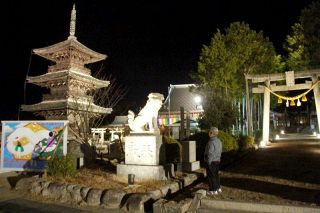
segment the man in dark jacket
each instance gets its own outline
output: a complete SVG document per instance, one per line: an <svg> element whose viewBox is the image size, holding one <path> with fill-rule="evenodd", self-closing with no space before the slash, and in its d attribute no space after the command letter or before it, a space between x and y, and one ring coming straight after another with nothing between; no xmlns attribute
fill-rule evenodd
<svg viewBox="0 0 320 213"><path fill-rule="evenodd" d="M205 159L206 165L207 176L209 184L209 191L206 193L209 195L215 195L222 192L221 188L220 187L220 178L218 173L219 171L219 167L221 158L222 148L222 144L219 138L217 137L218 133L218 128L214 127L211 127L209 132L209 136L210 138L206 146L204 155Z"/></svg>

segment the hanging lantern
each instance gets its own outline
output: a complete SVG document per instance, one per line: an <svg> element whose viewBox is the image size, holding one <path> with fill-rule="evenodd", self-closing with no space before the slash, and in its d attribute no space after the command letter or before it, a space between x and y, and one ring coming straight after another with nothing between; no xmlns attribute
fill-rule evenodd
<svg viewBox="0 0 320 213"><path fill-rule="evenodd" d="M286 103L286 107L289 107L289 101L287 99Z"/></svg>
<svg viewBox="0 0 320 213"><path fill-rule="evenodd" d="M293 100L290 101L290 106L295 106L295 101Z"/></svg>
<svg viewBox="0 0 320 213"><path fill-rule="evenodd" d="M283 103L282 99L279 97L277 103L279 104Z"/></svg>
<svg viewBox="0 0 320 213"><path fill-rule="evenodd" d="M300 98L299 100L298 98L297 105L298 107L301 106Z"/></svg>
<svg viewBox="0 0 320 213"><path fill-rule="evenodd" d="M304 95L303 95L301 100L302 102L306 102L307 101L307 97Z"/></svg>

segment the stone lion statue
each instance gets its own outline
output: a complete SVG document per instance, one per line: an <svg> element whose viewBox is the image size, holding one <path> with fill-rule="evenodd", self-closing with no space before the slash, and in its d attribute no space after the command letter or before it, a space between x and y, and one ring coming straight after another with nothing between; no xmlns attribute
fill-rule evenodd
<svg viewBox="0 0 320 213"><path fill-rule="evenodd" d="M148 100L146 104L138 114L139 115L135 116L134 112L130 110L128 112L128 123L131 130L135 132L153 131L154 132L157 128L158 130L157 122L158 112L162 105L162 101L164 100L164 96L162 94L158 93L150 93L148 96Z"/></svg>

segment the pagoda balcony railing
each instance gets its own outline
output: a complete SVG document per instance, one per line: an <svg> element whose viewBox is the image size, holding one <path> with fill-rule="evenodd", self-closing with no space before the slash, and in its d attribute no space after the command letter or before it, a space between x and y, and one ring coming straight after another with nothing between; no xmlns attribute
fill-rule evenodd
<svg viewBox="0 0 320 213"><path fill-rule="evenodd" d="M90 69L87 68L82 65L77 64L73 63L70 63L66 64L57 64L50 66L48 66L48 72L54 72L62 70L71 68L72 67L79 71L79 72L83 72L82 73L90 75L91 73Z"/></svg>
<svg viewBox="0 0 320 213"><path fill-rule="evenodd" d="M55 95L49 94L43 94L42 97L43 101L47 101L58 100L65 99L67 98L66 94L59 94Z"/></svg>
<svg viewBox="0 0 320 213"><path fill-rule="evenodd" d="M74 95L76 94L68 96L71 97L74 101L75 103L79 102L80 103L85 102L90 103L94 103L94 100L92 96L90 96L84 95L86 96L80 95ZM45 101L46 101L63 100L68 98L66 94L59 94L55 95L49 94L43 94L42 96L42 100Z"/></svg>

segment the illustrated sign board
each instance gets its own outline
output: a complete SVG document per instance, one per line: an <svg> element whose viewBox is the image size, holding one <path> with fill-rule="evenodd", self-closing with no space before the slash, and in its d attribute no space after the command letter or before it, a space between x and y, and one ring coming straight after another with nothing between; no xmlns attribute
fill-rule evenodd
<svg viewBox="0 0 320 213"><path fill-rule="evenodd" d="M39 171L44 170L47 164L47 160L55 156L67 155L67 127L68 121L47 121L2 121L1 155L1 169L12 171Z"/></svg>

